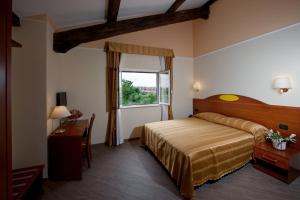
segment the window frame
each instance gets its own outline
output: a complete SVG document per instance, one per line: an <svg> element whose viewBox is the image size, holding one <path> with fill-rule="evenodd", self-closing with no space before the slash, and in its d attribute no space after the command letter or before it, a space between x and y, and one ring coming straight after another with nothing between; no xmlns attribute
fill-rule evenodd
<svg viewBox="0 0 300 200"><path fill-rule="evenodd" d="M159 105L170 105L171 98L170 100L171 92L171 83L170 70L161 70L163 71L159 71L158 74L158 93L159 91L158 98L159 96L158 101ZM160 101L160 95L161 97L160 90L160 74L163 74L166 73L169 75L169 84L168 97L168 101L167 103L163 102Z"/></svg>

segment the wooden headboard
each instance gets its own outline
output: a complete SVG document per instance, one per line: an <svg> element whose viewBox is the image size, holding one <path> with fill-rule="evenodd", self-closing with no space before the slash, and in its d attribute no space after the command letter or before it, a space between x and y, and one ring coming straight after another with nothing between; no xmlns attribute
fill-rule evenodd
<svg viewBox="0 0 300 200"><path fill-rule="evenodd" d="M270 129L277 130L284 135L293 133L297 134L297 143L300 144L300 108L298 107L279 106L266 104L266 103L244 96L236 95L237 98L232 101L221 100L220 95L215 95L204 99L193 99L193 114L196 114L200 112L214 112L222 114L233 117L236 117L259 123L265 126ZM280 124L288 126L288 130L284 130L279 127Z"/></svg>

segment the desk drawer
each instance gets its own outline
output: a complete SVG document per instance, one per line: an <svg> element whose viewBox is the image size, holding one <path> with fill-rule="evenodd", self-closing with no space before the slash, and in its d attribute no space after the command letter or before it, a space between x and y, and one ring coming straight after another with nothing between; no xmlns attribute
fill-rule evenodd
<svg viewBox="0 0 300 200"><path fill-rule="evenodd" d="M289 166L288 160L285 159L281 157L268 152L264 151L260 149L256 148L255 151L255 158L262 160L273 165L281 168L284 169L288 170Z"/></svg>

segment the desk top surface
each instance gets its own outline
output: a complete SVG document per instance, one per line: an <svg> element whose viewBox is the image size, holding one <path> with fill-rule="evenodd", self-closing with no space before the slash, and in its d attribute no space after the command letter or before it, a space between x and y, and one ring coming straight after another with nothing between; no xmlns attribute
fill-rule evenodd
<svg viewBox="0 0 300 200"><path fill-rule="evenodd" d="M82 137L84 135L85 131L88 127L89 120L87 119L84 120L68 121L62 125L62 128L65 129L65 132L61 133L55 133L55 131L52 132L50 136L77 136Z"/></svg>

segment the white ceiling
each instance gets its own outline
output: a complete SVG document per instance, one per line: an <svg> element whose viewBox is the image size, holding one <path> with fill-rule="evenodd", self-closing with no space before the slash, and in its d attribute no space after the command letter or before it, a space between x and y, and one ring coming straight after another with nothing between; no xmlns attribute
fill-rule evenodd
<svg viewBox="0 0 300 200"><path fill-rule="evenodd" d="M65 28L71 26L83 25L83 24L99 22L100 23L105 22L105 15L108 3L109 0L13 0L13 10L21 17L26 17L35 15L46 14L51 17L58 28ZM173 4L175 0L121 0L120 11L119 9L118 20L155 14L163 13L167 11L169 7ZM177 10L182 10L199 7L209 0L186 0L181 7Z"/></svg>

